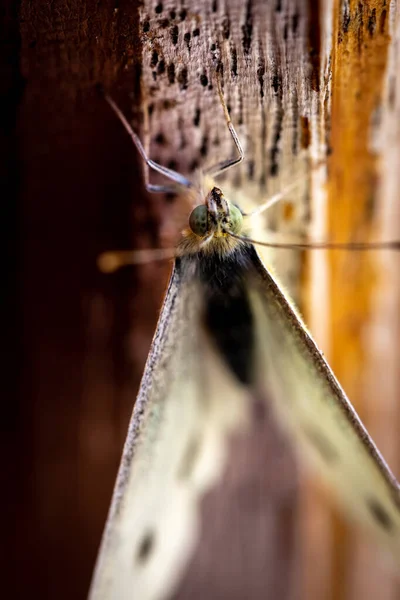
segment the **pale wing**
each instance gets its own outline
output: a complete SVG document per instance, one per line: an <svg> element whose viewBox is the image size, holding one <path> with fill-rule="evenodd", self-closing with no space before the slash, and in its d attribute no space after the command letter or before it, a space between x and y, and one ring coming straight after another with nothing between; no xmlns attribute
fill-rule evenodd
<svg viewBox="0 0 400 600"><path fill-rule="evenodd" d="M200 327L201 288L192 275L178 260L173 271L144 373L129 429L104 535L90 592L90 600L119 599L156 600L169 597L189 557L196 540L198 503L202 494L214 481L222 470L225 433L242 420L243 394L213 351ZM221 404L221 397L229 399Z"/></svg>
<svg viewBox="0 0 400 600"><path fill-rule="evenodd" d="M282 291L254 251L252 260L256 273L252 296L256 317L259 355L258 380L266 395L272 399L282 424L299 444L299 449L304 451L320 469L320 473L330 486L334 495L353 516L367 524L391 549L400 562L400 496L398 484L312 338Z"/></svg>

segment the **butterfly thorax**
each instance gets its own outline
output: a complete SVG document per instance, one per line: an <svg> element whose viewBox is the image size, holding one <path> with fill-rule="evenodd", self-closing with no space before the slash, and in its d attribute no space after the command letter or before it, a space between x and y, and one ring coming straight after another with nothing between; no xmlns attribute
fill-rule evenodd
<svg viewBox="0 0 400 600"><path fill-rule="evenodd" d="M227 200L221 190L217 187L213 187L206 196L204 204L197 205L192 212L189 219L189 228L183 232L183 237L178 247L178 255L193 254L201 252L222 256L230 254L243 244L241 240L234 238L231 234L238 235L242 233L243 227L243 217L241 211Z"/></svg>

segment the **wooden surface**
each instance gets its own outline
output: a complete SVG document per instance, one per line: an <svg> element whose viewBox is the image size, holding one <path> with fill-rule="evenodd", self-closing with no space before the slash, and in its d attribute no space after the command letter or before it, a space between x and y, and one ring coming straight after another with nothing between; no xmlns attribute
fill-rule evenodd
<svg viewBox="0 0 400 600"><path fill-rule="evenodd" d="M10 1L5 14L4 97L1 168L10 187L3 206L11 285L3 308L6 388L2 440L7 496L2 498L5 517L6 583L11 598L33 593L50 598L84 598L87 590L129 418L168 273L168 266L160 263L106 277L96 272L96 255L105 249L170 245L185 211L178 201L145 196L140 185L140 164L127 136L94 87L101 82L136 124L153 158L186 174L233 154L213 80L213 71L223 69L224 91L247 156L243 166L228 173L223 186L232 194L257 202L299 176L299 189L267 217L269 226L293 239L305 235L355 240L399 238L399 65L400 21L396 2L326 2L319 4L287 0L208 2L147 2L66 3L21 2L19 9ZM272 430L258 427L248 439L236 439L223 487L204 501L204 516L218 526L209 528L177 597L202 597L205 580L211 597L339 599L400 598L399 589L373 546L333 515L318 490L300 488L290 452ZM301 303L306 320L397 475L399 414L399 259L386 255L324 253L305 258L288 252L269 258ZM214 547L220 560L210 559Z"/></svg>

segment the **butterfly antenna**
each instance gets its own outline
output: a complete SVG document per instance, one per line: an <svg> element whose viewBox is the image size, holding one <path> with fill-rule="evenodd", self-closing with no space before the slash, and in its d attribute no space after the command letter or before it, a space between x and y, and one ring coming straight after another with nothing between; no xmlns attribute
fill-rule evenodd
<svg viewBox="0 0 400 600"><path fill-rule="evenodd" d="M174 249L142 249L144 250L124 251L110 251L100 254L97 260L97 265L100 271L104 273L112 273L125 266L151 263L151 262L167 260L174 258L176 253Z"/></svg>
<svg viewBox="0 0 400 600"><path fill-rule="evenodd" d="M396 251L400 250L400 241L365 242L367 243L357 242L315 242L293 243L269 242L264 242L252 239L246 236L241 236L225 230L230 236L241 241L269 248L282 249L313 250L349 250L358 251L381 250L392 250Z"/></svg>

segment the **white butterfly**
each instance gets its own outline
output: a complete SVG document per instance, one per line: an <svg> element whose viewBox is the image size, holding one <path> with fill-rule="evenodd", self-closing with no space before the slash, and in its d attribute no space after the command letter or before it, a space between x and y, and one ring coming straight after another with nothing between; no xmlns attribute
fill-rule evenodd
<svg viewBox="0 0 400 600"><path fill-rule="evenodd" d="M171 597L195 545L199 528L199 503L202 496L222 472L227 435L237 427L246 425L253 404L261 401L272 405L282 427L319 468L337 498L354 517L368 526L391 550L400 562L400 497L399 486L300 318L272 275L268 272L249 237L250 230L241 211L227 200L211 178L242 160L243 152L220 93L229 130L238 150L238 158L220 163L203 179L206 191L199 190L183 176L148 159L140 141L112 100L108 100L130 134L146 164L185 190L195 205L176 251L176 258L132 417L90 594L92 600L109 598L155 600ZM118 265L105 256L102 267L112 269ZM146 182L151 191L166 191L169 187L152 185Z"/></svg>

